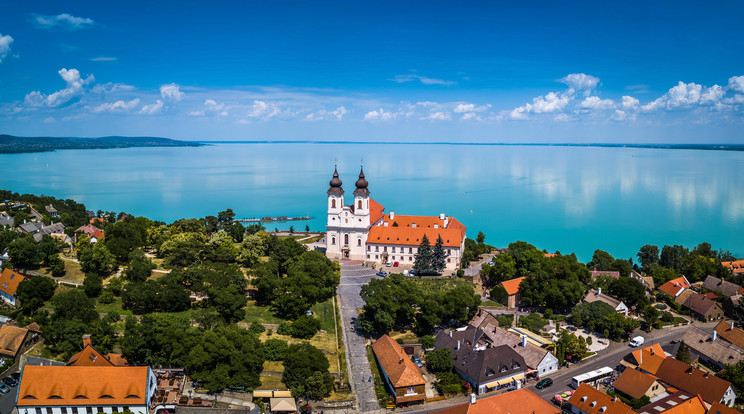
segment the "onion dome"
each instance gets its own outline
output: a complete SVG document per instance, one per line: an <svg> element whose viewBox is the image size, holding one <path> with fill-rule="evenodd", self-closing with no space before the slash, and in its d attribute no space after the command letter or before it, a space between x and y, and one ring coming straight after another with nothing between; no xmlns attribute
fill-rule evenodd
<svg viewBox="0 0 744 414"><path fill-rule="evenodd" d="M354 192L354 196L360 195L369 196L368 183L363 172L363 166L360 172L358 180L356 182L356 189Z"/></svg>
<svg viewBox="0 0 744 414"><path fill-rule="evenodd" d="M333 177L330 181L330 187L327 194L343 195L344 193L342 186L342 182L339 177L339 175L336 168L334 168L334 172Z"/></svg>

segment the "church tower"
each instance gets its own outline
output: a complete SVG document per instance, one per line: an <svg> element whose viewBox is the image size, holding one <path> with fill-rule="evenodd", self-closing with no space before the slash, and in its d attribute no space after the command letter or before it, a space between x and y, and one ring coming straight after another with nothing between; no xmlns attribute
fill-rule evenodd
<svg viewBox="0 0 744 414"><path fill-rule="evenodd" d="M339 175L336 168L334 168L333 176L330 182L330 187L327 192L328 198L328 215L337 215L342 212L344 206L343 201L344 190L342 188L342 182L339 177Z"/></svg>
<svg viewBox="0 0 744 414"><path fill-rule="evenodd" d="M356 188L353 194L354 196L354 214L356 217L361 219L364 225L369 226L370 222L369 196L370 192L368 189L368 183L365 177L362 166L358 179L355 184Z"/></svg>

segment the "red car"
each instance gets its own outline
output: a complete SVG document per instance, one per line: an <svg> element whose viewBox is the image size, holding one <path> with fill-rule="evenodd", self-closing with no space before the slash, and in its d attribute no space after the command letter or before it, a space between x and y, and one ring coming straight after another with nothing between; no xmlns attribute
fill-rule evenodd
<svg viewBox="0 0 744 414"><path fill-rule="evenodd" d="M393 267L397 267L399 266L399 262L397 261L396 260L393 264Z"/></svg>

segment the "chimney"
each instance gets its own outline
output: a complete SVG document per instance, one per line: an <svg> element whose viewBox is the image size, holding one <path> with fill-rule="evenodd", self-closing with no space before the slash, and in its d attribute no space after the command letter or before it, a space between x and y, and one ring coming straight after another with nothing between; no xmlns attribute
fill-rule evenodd
<svg viewBox="0 0 744 414"><path fill-rule="evenodd" d="M717 338L717 331L714 330L712 334L712 341L715 341Z"/></svg>
<svg viewBox="0 0 744 414"><path fill-rule="evenodd" d="M390 220L394 220L395 214L392 210L389 215L390 219Z"/></svg>
<svg viewBox="0 0 744 414"><path fill-rule="evenodd" d="M445 215L444 213L440 213L440 220L445 220Z"/></svg>
<svg viewBox="0 0 744 414"><path fill-rule="evenodd" d="M600 286L597 290L597 295L601 295L602 293L602 289Z"/></svg>
<svg viewBox="0 0 744 414"><path fill-rule="evenodd" d="M91 335L89 334L84 334L82 337L83 348L87 346L87 345L91 345L92 347Z"/></svg>
<svg viewBox="0 0 744 414"><path fill-rule="evenodd" d="M416 223L412 223L412 228L416 228L417 227Z"/></svg>
<svg viewBox="0 0 744 414"><path fill-rule="evenodd" d="M438 227L439 225L438 224L434 224L434 228L436 229L440 227Z"/></svg>
<svg viewBox="0 0 744 414"><path fill-rule="evenodd" d="M446 228L447 228L449 219L450 218L446 217L445 216L444 221L443 227Z"/></svg>
<svg viewBox="0 0 744 414"><path fill-rule="evenodd" d="M456 350L458 350L459 352L460 348L460 339L459 341L458 339L457 344Z"/></svg>
<svg viewBox="0 0 744 414"><path fill-rule="evenodd" d="M402 364L404 360L405 359L401 358L399 360L399 364Z"/></svg>
<svg viewBox="0 0 744 414"><path fill-rule="evenodd" d="M449 335L451 338L453 336L453 332L454 331L450 330Z"/></svg>
<svg viewBox="0 0 744 414"><path fill-rule="evenodd" d="M733 330L734 328L734 323L735 322L731 321L730 326L730 330Z"/></svg>
<svg viewBox="0 0 744 414"><path fill-rule="evenodd" d="M527 346L527 337L528 336L524 335L522 337L522 347L526 348Z"/></svg>
<svg viewBox="0 0 744 414"><path fill-rule="evenodd" d="M476 400L476 395L475 393L471 393L469 397L470 397L470 404L472 405L476 404L477 398Z"/></svg>
<svg viewBox="0 0 744 414"><path fill-rule="evenodd" d="M617 401L617 397L616 395L613 399L613 403L616 403Z"/></svg>

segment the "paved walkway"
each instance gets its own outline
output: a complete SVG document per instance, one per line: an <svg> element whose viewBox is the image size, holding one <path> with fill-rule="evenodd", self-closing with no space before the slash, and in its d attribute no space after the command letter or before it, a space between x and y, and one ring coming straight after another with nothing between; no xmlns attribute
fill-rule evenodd
<svg viewBox="0 0 744 414"><path fill-rule="evenodd" d="M341 279L338 291L339 302L341 306L341 314L344 340L346 351L350 384L357 397L358 411L365 412L380 410L374 387L374 382L363 381L372 375L367 357L365 338L352 328L358 316L358 309L362 309L364 302L360 296L361 287L376 277L374 269L362 266L359 262L345 261L341 262Z"/></svg>

